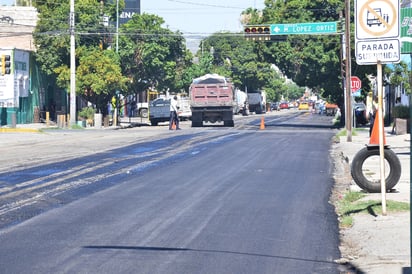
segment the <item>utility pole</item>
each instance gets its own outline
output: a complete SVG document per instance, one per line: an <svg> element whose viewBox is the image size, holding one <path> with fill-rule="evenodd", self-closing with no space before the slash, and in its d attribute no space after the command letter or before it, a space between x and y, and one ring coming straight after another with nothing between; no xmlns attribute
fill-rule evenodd
<svg viewBox="0 0 412 274"><path fill-rule="evenodd" d="M70 0L70 125L72 126L76 124L76 94L75 85L76 87L75 80L76 75L75 52L75 19L74 4L74 0Z"/></svg>
<svg viewBox="0 0 412 274"><path fill-rule="evenodd" d="M119 34L119 0L116 0L116 53L118 52L118 48Z"/></svg>
<svg viewBox="0 0 412 274"><path fill-rule="evenodd" d="M351 49L350 44L351 46L350 39L350 0L345 0L345 46L346 52L345 69L345 73L346 77L345 82L345 122L347 134L347 142L352 142L352 122L351 91Z"/></svg>

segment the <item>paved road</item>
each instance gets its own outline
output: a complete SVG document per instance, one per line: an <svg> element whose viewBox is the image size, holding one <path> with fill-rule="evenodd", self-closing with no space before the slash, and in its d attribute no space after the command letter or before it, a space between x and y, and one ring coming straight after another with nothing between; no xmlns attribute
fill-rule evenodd
<svg viewBox="0 0 412 274"><path fill-rule="evenodd" d="M23 220L26 214L36 216L16 225L9 225L0 232L0 268L7 273L43 273L47 272L106 273L340 273L334 260L340 258L337 219L333 208L328 202L333 183L331 163L329 157L330 140L335 132L330 127L330 119L305 113L291 113L287 115L269 115L265 117L265 130L258 130L260 118L247 117L234 128L207 127L203 129L185 129L175 133L161 127L144 142L137 129L127 132L137 136L125 138L119 147L72 159L78 152L62 153L63 161L38 158L41 165L25 162L21 167L1 174L2 210L10 209L25 197L28 203L14 209ZM12 215L2 214L2 220L9 222ZM45 210L42 214L23 209ZM102 139L113 133L100 132ZM81 132L85 138L90 138L89 134Z"/></svg>

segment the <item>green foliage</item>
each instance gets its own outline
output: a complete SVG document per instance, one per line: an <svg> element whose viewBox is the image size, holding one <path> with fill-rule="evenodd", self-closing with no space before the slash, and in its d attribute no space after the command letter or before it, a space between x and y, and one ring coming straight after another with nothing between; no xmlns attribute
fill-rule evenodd
<svg viewBox="0 0 412 274"><path fill-rule="evenodd" d="M34 6L39 10L39 20L33 35L37 49L36 54L36 59L41 65L41 69L49 75L55 74L55 69L65 64L68 66L70 58L70 49L69 22L68 17L70 9L69 5L69 1L61 0L52 1L34 1ZM91 47L98 47L103 37L103 33L107 32L101 24L101 12L110 15L114 15L115 7L115 3L107 3L102 6L97 0L84 0L76 2L75 8L76 40L76 47L82 46ZM120 5L124 7L124 1L120 0Z"/></svg>
<svg viewBox="0 0 412 274"><path fill-rule="evenodd" d="M353 220L352 217L353 214L366 213L374 215L382 214L382 210L381 201L371 200L360 200L366 196L366 194L359 192L347 192L337 204L337 211L340 217L341 221L341 226L347 227L352 225ZM402 211L409 211L410 207L409 203L387 200L387 210L391 212Z"/></svg>
<svg viewBox="0 0 412 274"><path fill-rule="evenodd" d="M278 101L282 96L287 97L290 95L294 98L296 90L303 91L295 85L288 86L285 82L285 78L280 75L274 66L265 60L263 52L265 49L263 43L252 41L247 41L242 37L230 35L226 33L216 33L207 38L202 41L202 51L198 52L200 63L196 65L197 69L192 70L198 74L193 76L197 77L206 73L216 73L231 78L236 87L244 91L263 90L267 92L268 101ZM301 97L303 92L296 97Z"/></svg>
<svg viewBox="0 0 412 274"><path fill-rule="evenodd" d="M102 4L95 0L84 0L76 2L75 8L76 44L76 94L82 96L86 99L97 105L100 110L105 111L105 106L110 99L115 90L122 89L126 87L125 83L127 79L122 76L118 56L112 51L98 51L100 43L107 42L105 33L109 31L101 23L102 19L100 14L115 15L115 3L113 2ZM68 18L69 12L69 2L61 0L52 1L35 1L34 4L39 12L39 20L34 33L34 39L37 47L36 58L40 65L42 70L49 75L55 76L59 87L67 89L70 82L70 51L69 22ZM124 8L124 1L120 0L119 6Z"/></svg>
<svg viewBox="0 0 412 274"><path fill-rule="evenodd" d="M190 65L191 59L191 54L186 48L182 34L178 32L175 33L162 27L164 20L158 16L145 13L141 15L136 15L128 22L122 26L120 30L121 34L119 44L119 52L122 62L121 64L123 73L130 79L129 90L134 93L144 91L150 88L154 88L160 91L165 91L169 89L174 91L181 90L184 84L181 80L184 76L184 68Z"/></svg>
<svg viewBox="0 0 412 274"><path fill-rule="evenodd" d="M389 79L389 83L392 85L397 86L403 85L401 86L405 89L406 93L410 94L411 92L410 81L409 76L410 78L410 74L408 68L408 64L402 61L398 64L393 64L393 66L385 66L384 68L384 72L385 76Z"/></svg>
<svg viewBox="0 0 412 274"><path fill-rule="evenodd" d="M80 111L78 112L78 116L84 119L94 119L95 109L92 107L85 107Z"/></svg>
<svg viewBox="0 0 412 274"><path fill-rule="evenodd" d="M338 35L324 36L308 36L302 35L296 36L290 35L286 42L272 43L266 43L267 50L264 51L266 61L276 64L279 68L299 86L305 86L311 88L315 94L320 95L325 98L331 97L336 101L343 101L342 82L340 78L341 73L340 54L340 38ZM343 2L336 0L325 1L321 0L310 1L306 0L293 0L291 1L276 1L266 4L260 23L283 23L325 22L332 21L338 21L339 16L338 11L343 9Z"/></svg>
<svg viewBox="0 0 412 274"><path fill-rule="evenodd" d="M396 118L406 119L410 118L410 110L409 106L401 105L397 105L399 106L394 106L393 111L393 116Z"/></svg>
<svg viewBox="0 0 412 274"><path fill-rule="evenodd" d="M72 124L74 125L71 125L71 129L77 130L81 130L79 129L84 130L84 127L81 126L76 124Z"/></svg>
<svg viewBox="0 0 412 274"><path fill-rule="evenodd" d="M135 94L152 88L162 92L168 90L172 92L187 91L192 79L208 73L217 73L232 79L236 87L242 90L266 90L269 101L278 101L282 98L293 100L301 97L304 91L302 87L310 87L314 94L343 105L340 51L341 44L339 35L307 36L309 35L289 36L286 42L274 42L246 41L242 36L229 33L215 33L202 41L202 50L197 54L198 62L192 63L193 57L186 47L183 35L163 27L165 20L157 15L147 14L135 15L130 21L119 28L119 51L106 50L115 41L109 33L114 33L113 27L104 27L101 23L101 15L105 14L115 18L116 1L83 0L76 2L75 8L76 32L76 93L96 105L105 114L105 107L117 89L124 95ZM69 2L64 0L33 1L40 14L34 36L37 49L36 58L44 72L56 77L58 86L68 89L70 77L69 65L70 61L69 12ZM265 1L266 7L261 11L250 8L242 12L244 24L261 24L319 22L339 21L339 11L343 9L344 3L339 0L292 0L290 1ZM391 83L403 82L406 88L407 66L395 66L395 73L391 73ZM353 60L352 71L364 81L373 69L373 66L357 66ZM294 81L287 84L284 75ZM120 8L124 7L124 1L120 0ZM363 85L365 92L369 92L367 85ZM98 50L101 44L104 50Z"/></svg>

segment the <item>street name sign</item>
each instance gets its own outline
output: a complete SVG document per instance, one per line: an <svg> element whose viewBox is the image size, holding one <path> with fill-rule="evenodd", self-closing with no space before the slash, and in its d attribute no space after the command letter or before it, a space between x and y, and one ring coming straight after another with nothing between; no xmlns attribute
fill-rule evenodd
<svg viewBox="0 0 412 274"><path fill-rule="evenodd" d="M337 34L337 22L320 22L316 23L304 23L282 24L270 24L270 35L286 35L319 34Z"/></svg>
<svg viewBox="0 0 412 274"><path fill-rule="evenodd" d="M355 7L355 40L356 62L360 65L371 65L379 62L383 64L392 63L398 63L400 60L400 26L399 22L400 14L399 15L400 5L399 0L356 0Z"/></svg>
<svg viewBox="0 0 412 274"><path fill-rule="evenodd" d="M401 8L401 18L400 20L401 24L400 29L401 27L401 35L400 33L401 39L400 37L401 43L401 53L412 53L412 8Z"/></svg>

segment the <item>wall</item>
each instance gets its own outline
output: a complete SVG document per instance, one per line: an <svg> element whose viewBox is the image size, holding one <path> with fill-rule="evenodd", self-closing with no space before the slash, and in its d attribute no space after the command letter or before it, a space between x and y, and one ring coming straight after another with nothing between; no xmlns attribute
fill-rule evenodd
<svg viewBox="0 0 412 274"><path fill-rule="evenodd" d="M34 51L35 49L33 42L32 32L34 31L38 19L37 16L37 10L33 7L0 6L0 48L17 48L25 50L29 50Z"/></svg>

